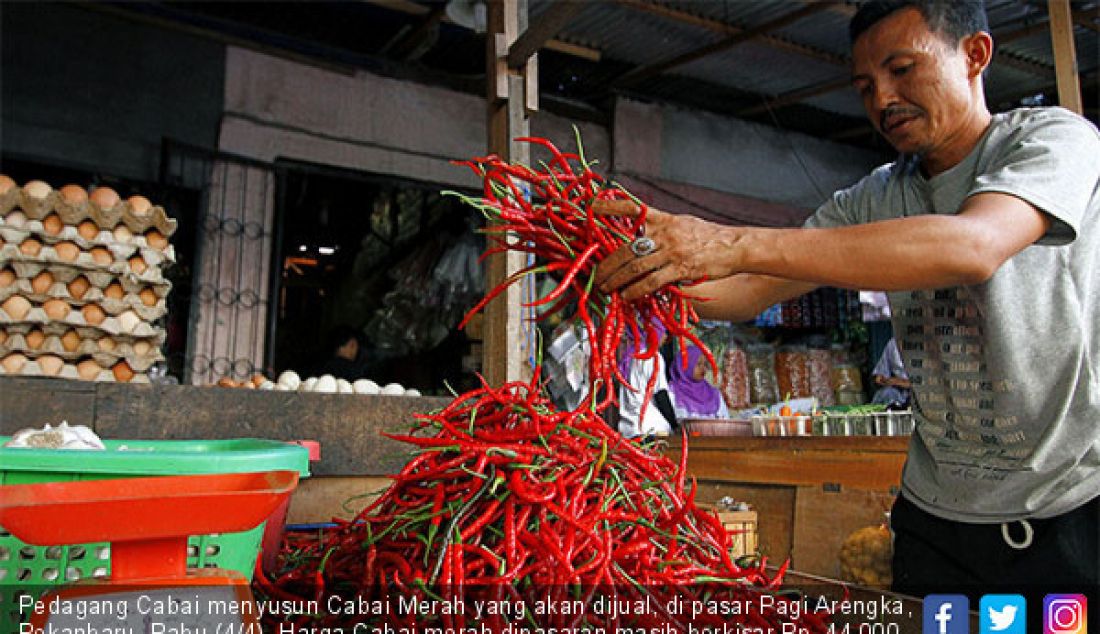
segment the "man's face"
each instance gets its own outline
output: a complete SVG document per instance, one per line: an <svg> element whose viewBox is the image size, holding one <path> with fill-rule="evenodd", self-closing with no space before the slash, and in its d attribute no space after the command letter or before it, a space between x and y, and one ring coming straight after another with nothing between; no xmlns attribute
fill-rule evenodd
<svg viewBox="0 0 1100 634"><path fill-rule="evenodd" d="M963 47L950 44L941 36L931 31L919 11L914 8L904 8L883 19L859 36L853 47L853 84L861 98L871 123L900 153L925 155L950 145L974 107L970 83L971 71Z"/></svg>

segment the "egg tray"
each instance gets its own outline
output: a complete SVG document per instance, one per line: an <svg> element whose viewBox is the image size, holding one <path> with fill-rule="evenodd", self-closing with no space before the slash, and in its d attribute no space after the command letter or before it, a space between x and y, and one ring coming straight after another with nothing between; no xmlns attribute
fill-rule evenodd
<svg viewBox="0 0 1100 634"><path fill-rule="evenodd" d="M68 263L58 263L21 260L11 261L0 267L0 271L11 269L17 279L31 280L44 271L49 271L56 281L67 285L78 277L82 276L89 281L89 292L94 288L102 291L114 282L118 282L126 293L140 293L143 288L151 287L160 299L166 297L172 288L171 282L164 280L150 282L133 275L120 276L106 270L76 268Z"/></svg>
<svg viewBox="0 0 1100 634"><path fill-rule="evenodd" d="M4 303L10 296L18 295L39 306L52 299L59 299L66 302L72 309L77 310L88 304L96 304L109 316L117 316L128 310L133 310L143 321L153 322L167 314L167 303L164 297L158 295L155 303L147 305L137 293L124 293L121 298L109 298L104 295L104 290L97 288L90 288L81 299L74 299L64 283L55 281L45 294L35 293L31 287L31 280L21 279L14 284L0 289L0 304Z"/></svg>
<svg viewBox="0 0 1100 634"><path fill-rule="evenodd" d="M36 329L41 331L47 336L62 336L70 330L74 330L80 338L96 341L100 339L109 337L117 343L127 342L132 343L139 341L145 341L157 347L162 345L166 337L164 329L157 329L153 335L144 337L137 337L124 334L115 335L103 332L97 328L88 326L75 327L62 323L52 322L47 324L15 323L0 325L0 336L26 335Z"/></svg>
<svg viewBox="0 0 1100 634"><path fill-rule="evenodd" d="M159 347L151 347L143 354L138 354L131 343L118 343L112 352L99 349L96 340L83 339L74 351L66 351L58 336L47 337L37 349L31 348L23 335L15 334L8 337L0 346L0 359L13 352L20 353L32 359L45 355L52 355L74 365L83 358L91 358L101 366L109 368L122 359L126 361L135 372L146 372L153 364L165 360Z"/></svg>
<svg viewBox="0 0 1100 634"><path fill-rule="evenodd" d="M163 261L175 263L175 249L170 243L162 247L150 245L145 235L136 235L124 240L118 240L112 232L99 231L94 238L89 239L79 234L77 228L65 225L57 234L47 233L40 221L29 221L20 226L7 223L0 216L0 238L4 243L20 245L26 238L33 238L44 244L54 245L63 242L71 242L79 247L82 251L87 252L96 247L103 247L127 259L135 252L140 252L149 264L160 266ZM154 255L146 255L145 251L151 251Z"/></svg>
<svg viewBox="0 0 1100 634"><path fill-rule="evenodd" d="M64 317L59 319L51 318L42 306L32 305L26 313L17 317L13 315L9 315L4 308L0 306L0 325L19 324L45 325L50 324L62 324L69 327L88 327L100 330L113 336L122 334L140 338L150 337L156 334L158 329L149 322L142 320L135 310L128 310L117 316L108 316L99 324L89 324L80 309L71 308Z"/></svg>
<svg viewBox="0 0 1100 634"><path fill-rule="evenodd" d="M84 357L92 357L100 364L108 367L120 360L126 360L136 371L145 371L153 364L164 359L161 349L166 335L162 329L150 338L117 337L87 328L73 329L57 332L57 328L36 328L23 324L5 328L0 328L0 357L12 352L19 352L29 356L48 354L55 355L67 361L77 361ZM36 329L42 338L37 347L32 346L30 340ZM77 341L74 346L68 334L69 330L73 332ZM70 339L71 350L64 343L65 338Z"/></svg>
<svg viewBox="0 0 1100 634"><path fill-rule="evenodd" d="M49 372L41 365L37 359L28 359L17 372L9 372L2 363L7 357L0 357L0 373L12 376L29 376L36 377L41 376L100 382L119 382L110 367L103 368L93 376L87 377L82 377L75 364L69 363L62 364L56 372ZM150 378L143 372L134 371L132 378L127 383L150 384Z"/></svg>
<svg viewBox="0 0 1100 634"><path fill-rule="evenodd" d="M75 226L89 218L101 229L111 231L120 224L124 224L133 234L144 234L150 229L156 229L168 239L177 229L177 220L168 217L162 206L155 205L139 215L129 201L120 201L108 209L103 209L89 200L74 204L65 200L56 189L43 198L36 198L29 195L21 188L14 187L0 195L0 215L7 216L12 210L21 210L29 220L41 220L53 212L57 212L64 225Z"/></svg>
<svg viewBox="0 0 1100 634"><path fill-rule="evenodd" d="M122 263L129 271L129 260L136 255L141 257L148 269L168 268L174 261L174 249L161 250L129 244L122 244L115 242L99 244L82 239L76 240L66 240L53 236L40 236L26 229L18 229L0 225L0 258L7 250L9 259L13 259L18 256L26 260L38 261L43 260L75 265L84 268L109 268ZM66 260L58 250L59 245L67 242L74 245L78 250L74 259ZM28 238L40 242L38 253L34 255L24 253L20 247ZM105 250L111 257L111 264L97 262L92 252L96 248Z"/></svg>
<svg viewBox="0 0 1100 634"><path fill-rule="evenodd" d="M147 285L154 285L167 283L160 268L155 266L149 266L139 274L134 271L127 260L115 261L107 265L102 265L94 261L90 253L82 252L74 260L69 261L59 258L52 246L43 246L39 253L34 256L25 255L19 250L18 245L7 244L0 246L0 262L17 263L32 263L47 266L57 264L71 266L84 272L101 271L109 274L117 278L128 279L132 282Z"/></svg>

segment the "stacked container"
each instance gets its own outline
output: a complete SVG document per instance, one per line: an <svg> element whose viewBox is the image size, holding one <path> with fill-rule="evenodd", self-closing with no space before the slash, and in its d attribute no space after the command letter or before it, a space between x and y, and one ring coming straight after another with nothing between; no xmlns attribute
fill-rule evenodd
<svg viewBox="0 0 1100 634"><path fill-rule="evenodd" d="M148 369L163 358L161 351L166 332L156 323L167 311L166 299L171 286L162 273L175 259L168 240L177 227L162 208L137 195L123 202L113 190L101 186L90 193L73 184L55 191L43 181L30 181L21 188L9 178L0 174L0 373L103 381L146 382Z"/></svg>

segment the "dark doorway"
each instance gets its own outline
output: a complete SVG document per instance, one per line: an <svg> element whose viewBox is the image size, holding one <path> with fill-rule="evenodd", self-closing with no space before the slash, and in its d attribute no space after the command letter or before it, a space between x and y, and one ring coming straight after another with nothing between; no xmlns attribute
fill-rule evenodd
<svg viewBox="0 0 1100 634"><path fill-rule="evenodd" d="M482 292L482 272L475 262L484 242L474 234L475 214L454 198L442 195L437 185L291 161L278 161L278 225L279 283L271 364L277 373L291 368L304 377L318 374L335 351L331 333L351 328L361 336L360 374L382 385L394 381L428 394L443 394L446 384L456 388L470 384L473 356L470 339L454 327Z"/></svg>

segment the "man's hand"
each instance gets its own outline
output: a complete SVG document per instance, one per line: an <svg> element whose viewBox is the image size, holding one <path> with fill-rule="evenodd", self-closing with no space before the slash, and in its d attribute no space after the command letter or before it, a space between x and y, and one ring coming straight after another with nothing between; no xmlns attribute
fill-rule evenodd
<svg viewBox="0 0 1100 634"><path fill-rule="evenodd" d="M740 233L737 228L718 225L692 216L669 214L649 207L646 218L646 236L654 241L656 248L650 255L636 256L628 243L610 255L599 265L595 281L604 292L621 291L624 299L630 302L671 283L707 279L712 280L726 277L736 270L736 246ZM631 201L595 201L591 209L597 214L638 216L640 209Z"/></svg>

